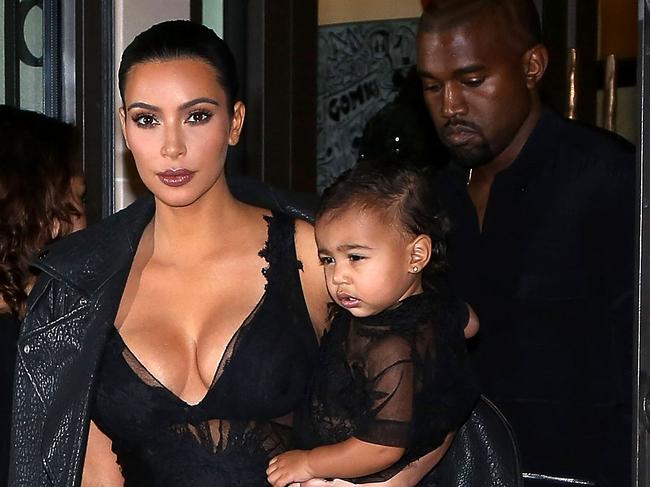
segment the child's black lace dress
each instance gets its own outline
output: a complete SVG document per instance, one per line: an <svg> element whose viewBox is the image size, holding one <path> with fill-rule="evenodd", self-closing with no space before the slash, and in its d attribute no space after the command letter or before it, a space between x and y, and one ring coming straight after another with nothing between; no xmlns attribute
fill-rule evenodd
<svg viewBox="0 0 650 487"><path fill-rule="evenodd" d="M294 222L286 216L275 213L269 220L267 247L260 253L269 263L265 273L267 284L264 295L229 343L218 366L211 386L205 397L196 405L187 404L157 381L127 348L118 333L114 333L107 346L97 381L92 418L101 430L110 438L127 486L250 487L267 486L265 471L271 457L288 449L291 414L304 400L307 386L317 354L317 343L303 297L294 245ZM228 275L214 278L227 279Z"/></svg>
<svg viewBox="0 0 650 487"><path fill-rule="evenodd" d="M479 394L469 372L463 330L469 316L465 304L458 301L441 301L429 293L408 297L397 307L367 318L356 318L346 311L337 312L330 330L323 338L320 351L320 361L312 378L307 407L301 413L295 428L299 447L310 449L320 445L339 443L353 436L362 441L383 445L406 448L406 453L398 463L381 472L355 481L378 481L390 478L407 464L440 445L448 432L458 429L469 415Z"/></svg>

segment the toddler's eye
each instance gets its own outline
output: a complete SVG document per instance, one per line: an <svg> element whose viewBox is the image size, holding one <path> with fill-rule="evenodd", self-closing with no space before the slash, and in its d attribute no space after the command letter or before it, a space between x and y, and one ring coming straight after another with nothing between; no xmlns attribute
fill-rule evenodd
<svg viewBox="0 0 650 487"><path fill-rule="evenodd" d="M320 256L319 258L321 265L328 265L334 263L334 259L332 257L328 256Z"/></svg>
<svg viewBox="0 0 650 487"><path fill-rule="evenodd" d="M361 255L355 254L350 254L348 257L350 261L354 262L363 260L367 257Z"/></svg>

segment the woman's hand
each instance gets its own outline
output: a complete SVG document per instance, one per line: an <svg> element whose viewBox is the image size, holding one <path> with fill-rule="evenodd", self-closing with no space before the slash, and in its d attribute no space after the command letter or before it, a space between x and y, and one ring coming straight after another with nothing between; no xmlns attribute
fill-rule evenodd
<svg viewBox="0 0 650 487"><path fill-rule="evenodd" d="M314 477L309 468L308 455L310 451L298 450L292 450L279 455L275 457L269 462L269 466L266 472L268 482L274 487L284 487L289 484L306 482Z"/></svg>

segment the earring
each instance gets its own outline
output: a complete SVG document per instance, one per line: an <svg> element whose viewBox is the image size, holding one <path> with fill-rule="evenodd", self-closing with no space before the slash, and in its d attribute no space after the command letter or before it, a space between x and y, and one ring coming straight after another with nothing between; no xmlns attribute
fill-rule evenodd
<svg viewBox="0 0 650 487"><path fill-rule="evenodd" d="M417 266L413 266L412 268L412 272L415 273L417 273L419 271L419 267Z"/></svg>

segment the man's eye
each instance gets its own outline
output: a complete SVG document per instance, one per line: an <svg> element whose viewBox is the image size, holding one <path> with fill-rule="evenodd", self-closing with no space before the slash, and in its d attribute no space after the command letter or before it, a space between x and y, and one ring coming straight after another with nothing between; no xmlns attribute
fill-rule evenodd
<svg viewBox="0 0 650 487"><path fill-rule="evenodd" d="M328 265L333 263L334 261L335 260L331 257L327 256L321 256L319 258L321 265Z"/></svg>
<svg viewBox="0 0 650 487"><path fill-rule="evenodd" d="M432 83L424 83L423 86L423 91L428 92L432 92L436 93L440 91L441 90L441 86L440 84Z"/></svg>
<svg viewBox="0 0 650 487"><path fill-rule="evenodd" d="M139 126L144 128L148 128L158 124L158 122L154 116L150 114L140 114L133 117L133 121Z"/></svg>
<svg viewBox="0 0 650 487"><path fill-rule="evenodd" d="M212 117L212 113L205 111L197 111L191 113L188 118L187 121L192 124L198 124L206 122Z"/></svg>
<svg viewBox="0 0 650 487"><path fill-rule="evenodd" d="M463 81L463 84L470 87L477 87L481 85L482 85L486 78L482 77L478 77L476 78L471 78Z"/></svg>

